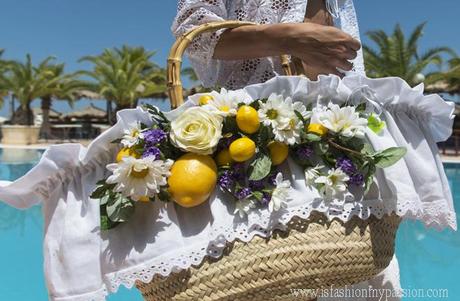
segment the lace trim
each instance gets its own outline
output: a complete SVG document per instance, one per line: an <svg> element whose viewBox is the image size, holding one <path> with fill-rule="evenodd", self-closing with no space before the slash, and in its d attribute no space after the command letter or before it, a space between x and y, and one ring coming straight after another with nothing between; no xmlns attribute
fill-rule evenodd
<svg viewBox="0 0 460 301"><path fill-rule="evenodd" d="M270 218L270 214L265 213L258 217L259 222L248 225L240 223L237 227L221 227L212 230L210 242L206 244L194 245L186 249L182 249L180 253L168 254L161 258L157 258L134 267L105 275L105 282L109 292L116 292L121 284L128 288L132 288L137 280L148 284L155 275L167 276L172 273L198 265L204 260L206 256L216 258L220 257L227 243L231 243L236 239L248 242L255 236L270 237L275 229L285 230L288 223L295 217L307 220L313 210L324 213L329 219L338 218L344 221L349 221L353 216L358 216L362 219L367 219L372 215L378 218L382 218L384 214L395 213L399 216L410 219L417 219L424 220L426 226L441 230L446 224L454 230L456 226L456 217L454 213L445 211L444 200L434 202L422 208L413 202L407 201L402 204L398 203L398 210L386 208L384 204L389 204L391 200L364 200L366 201L351 204L341 209L328 207L322 202L315 206L300 206L296 208L291 208L278 218Z"/></svg>

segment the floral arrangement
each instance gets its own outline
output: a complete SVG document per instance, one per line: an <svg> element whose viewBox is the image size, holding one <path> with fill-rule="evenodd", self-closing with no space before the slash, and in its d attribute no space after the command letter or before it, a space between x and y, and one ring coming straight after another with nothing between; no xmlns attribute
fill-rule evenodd
<svg viewBox="0 0 460 301"><path fill-rule="evenodd" d="M173 201L184 207L198 206L210 198L216 186L228 196L228 200L234 203L235 214L242 218L252 210L266 208L270 211L276 211L286 206L290 196L291 183L284 178L281 166L288 158L304 168L306 186L317 189L326 201L343 198L351 189L361 189L365 194L373 182L376 169L391 166L406 154L405 148L395 147L382 150L374 150L365 138L366 128L378 133L385 129L385 124L380 118L379 113L370 102L346 102L339 104L331 102L325 105L307 106L302 102L295 102L289 97L273 94L265 99L253 99L242 90L230 91L222 89L220 93L214 91L207 94L200 94L190 97L193 105L185 107L173 118L169 118L155 107L149 106L144 107L153 119L150 125L139 123L132 123L121 138L113 142L122 145L115 162L106 166L112 175L98 183L91 197L100 201L101 209L101 228L109 229L129 220L134 211L136 202Z"/></svg>

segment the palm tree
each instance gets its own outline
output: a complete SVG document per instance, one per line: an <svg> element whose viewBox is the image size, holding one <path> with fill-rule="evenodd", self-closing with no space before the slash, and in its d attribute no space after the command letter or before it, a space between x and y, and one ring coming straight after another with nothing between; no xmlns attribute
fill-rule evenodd
<svg viewBox="0 0 460 301"><path fill-rule="evenodd" d="M101 54L97 56L88 56L84 57L79 61L86 61L93 64L93 71L81 71L80 73L88 76L94 80L94 83L88 83L88 87L94 92L98 93L108 101L108 108L111 107L111 102L115 102L117 111L126 108L132 108L137 106L139 99L146 98L151 98L157 95L165 95L166 85L166 74L164 70L150 60L155 53L147 51L142 47L134 47L124 46L121 48L107 49Z"/></svg>
<svg viewBox="0 0 460 301"><path fill-rule="evenodd" d="M383 30L372 31L367 33L368 37L378 46L378 51L366 45L363 46L367 74L371 77L382 77L395 76L403 78L412 86L416 85L425 80L424 74L429 66L434 65L441 66L443 62L442 55L447 54L455 56L455 52L451 49L447 47L437 47L429 49L420 55L418 49L418 43L423 34L423 30L426 23L422 23L416 27L407 40L399 24L395 28L391 36L387 35Z"/></svg>
<svg viewBox="0 0 460 301"><path fill-rule="evenodd" d="M43 95L44 81L46 80L43 74L38 73L36 68L32 64L31 56L28 54L26 58L26 62L22 63L18 61L11 61L6 68L6 72L2 80L2 90L11 92L18 100L21 106L18 111L16 111L12 118L11 122L16 124L31 125L33 124L33 114L30 107L31 102Z"/></svg>
<svg viewBox="0 0 460 301"><path fill-rule="evenodd" d="M2 106L4 102L4 98L8 95L8 91L4 86L4 78L8 62L2 59L3 53L4 53L4 49L0 49L0 107Z"/></svg>
<svg viewBox="0 0 460 301"><path fill-rule="evenodd" d="M445 72L429 75L428 78L433 85L428 87L429 89L434 90L431 92L447 92L453 94L460 94L460 58L454 58L449 61L449 70ZM435 87L439 84L439 88Z"/></svg>
<svg viewBox="0 0 460 301"><path fill-rule="evenodd" d="M199 80L199 79L194 69L190 67L189 67L182 69L181 73L185 76L189 78L188 79L194 83L198 82Z"/></svg>
<svg viewBox="0 0 460 301"><path fill-rule="evenodd" d="M57 64L52 62L52 59L48 59L41 62L37 68L37 74L42 74L48 80L44 83L46 88L41 96L41 106L43 117L43 121L41 127L41 134L44 138L49 139L51 130L49 119L49 113L53 100L66 100L72 108L75 99L76 100L78 92L85 87L85 83L79 80L77 73L73 73L65 74L65 64L61 63Z"/></svg>
<svg viewBox="0 0 460 301"><path fill-rule="evenodd" d="M74 90L75 84L74 80L76 75L68 75L64 74L64 64L53 64L54 57L48 57L36 66L34 66L30 55L28 53L25 63L17 61L12 61L8 62L4 76L0 81L0 91L8 91L20 102L20 108L13 114L11 122L15 124L33 125L33 114L30 106L32 101L36 99L42 99L42 108L44 108L44 114L48 114L52 99L55 98L65 99L70 101L74 99L71 95ZM46 120L45 127L46 129L48 120Z"/></svg>

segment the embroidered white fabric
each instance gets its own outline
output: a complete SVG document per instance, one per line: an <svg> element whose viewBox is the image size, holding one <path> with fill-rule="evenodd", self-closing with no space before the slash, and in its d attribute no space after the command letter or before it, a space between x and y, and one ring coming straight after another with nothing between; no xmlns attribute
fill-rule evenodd
<svg viewBox="0 0 460 301"><path fill-rule="evenodd" d="M44 154L39 164L26 175L14 182L2 182L0 186L0 199L17 208L26 208L42 202L45 224L44 249L46 278L51 300L81 301L102 300L107 293L116 291L121 284L131 288L137 280L149 282L155 274L165 275L200 263L206 255L219 257L225 244L234 240L250 241L254 235L270 236L273 229L282 229L293 216L308 218L312 210L323 212L330 218L338 218L347 222L353 215L366 219L372 214L380 218L384 213L395 212L402 217L421 220L428 226L440 229L445 227L456 228L456 217L448 184L435 142L445 140L451 133L454 106L436 95L423 96L423 86L411 88L399 78L371 79L356 75L342 79L334 76L323 76L315 83L301 77L275 77L266 83L249 86L244 89L254 98L263 98L274 92L293 97L295 101L315 104L328 100L340 103L358 94L382 109L387 128L380 136L368 131L366 135L374 148L379 149L394 146L405 146L409 150L405 158L392 167L377 172L375 184L366 197L355 192L355 197L344 201L324 202L316 191L305 187L303 171L292 161L283 164L283 173L293 186L292 199L285 210L271 214L265 210L251 212L246 220L233 215L234 205L218 190L206 204L186 210L172 203L138 203L132 220L110 231L99 231L99 202L88 198L98 181L108 175L105 165L114 160L118 147L110 142L121 136L124 128L133 121L151 123L149 115L140 108L118 112L118 123L100 136L87 148L77 144L52 145ZM172 118L187 107L194 105L193 96L184 105L167 115ZM397 277L397 263L386 276L370 280L375 283L389 276Z"/></svg>
<svg viewBox="0 0 460 301"><path fill-rule="evenodd" d="M304 19L308 0L180 0L178 7L178 12L172 27L173 32L177 37L201 24L216 21L231 20L250 21L261 24L286 23L301 23ZM233 89L241 88L249 84L264 82L278 74L282 74L281 65L278 58L259 58L247 60L237 60L229 61L213 59L214 49L223 30L213 33L206 33L195 39L190 46L187 53L192 65L203 84L210 87L218 85ZM336 17L335 21L336 25L356 39L360 39L358 24L354 7L352 0L327 0L327 6L332 15ZM357 57L353 62L355 72L364 74L363 56L360 49Z"/></svg>

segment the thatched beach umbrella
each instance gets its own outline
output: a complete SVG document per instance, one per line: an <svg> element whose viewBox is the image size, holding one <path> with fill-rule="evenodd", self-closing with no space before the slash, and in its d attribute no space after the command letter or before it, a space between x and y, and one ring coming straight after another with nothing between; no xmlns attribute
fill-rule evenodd
<svg viewBox="0 0 460 301"><path fill-rule="evenodd" d="M97 119L103 119L107 118L107 112L104 110L97 107L92 104L90 104L90 105L80 110L77 110L64 115L64 118L69 119L82 119L86 118Z"/></svg>
<svg viewBox="0 0 460 301"><path fill-rule="evenodd" d="M444 81L439 81L432 84L427 85L425 88L425 93L441 93L456 94L460 94L460 89L455 87L453 87L446 82Z"/></svg>

